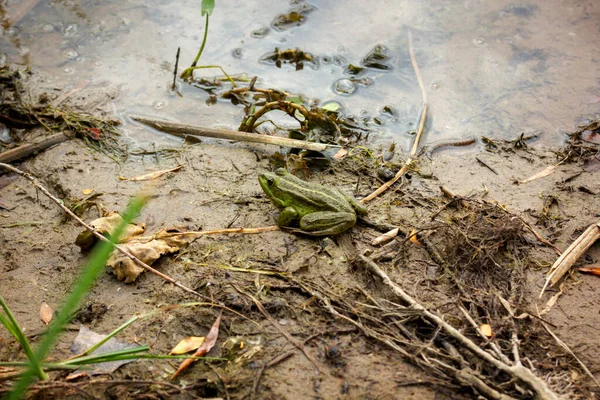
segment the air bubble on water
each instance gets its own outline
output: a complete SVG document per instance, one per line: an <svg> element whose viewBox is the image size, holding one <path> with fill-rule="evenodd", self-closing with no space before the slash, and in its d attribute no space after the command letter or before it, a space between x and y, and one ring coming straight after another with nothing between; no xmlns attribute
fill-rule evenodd
<svg viewBox="0 0 600 400"><path fill-rule="evenodd" d="M79 25L74 23L72 23L67 25L66 25L63 30L63 35L66 37L71 37L77 35L77 34L79 30Z"/></svg>
<svg viewBox="0 0 600 400"><path fill-rule="evenodd" d="M351 80L346 78L342 78L335 82L333 85L334 92L338 94L346 95L350 95L356 91L356 85Z"/></svg>
<svg viewBox="0 0 600 400"><path fill-rule="evenodd" d="M74 73L75 71L75 69L69 66L68 66L64 68L63 71L65 74L70 75Z"/></svg>
<svg viewBox="0 0 600 400"><path fill-rule="evenodd" d="M96 61L93 63L94 67L102 67L103 65L102 61L98 61L100 60Z"/></svg>
<svg viewBox="0 0 600 400"><path fill-rule="evenodd" d="M431 89L433 90L437 90L439 88L439 84L435 82L431 84Z"/></svg>
<svg viewBox="0 0 600 400"><path fill-rule="evenodd" d="M233 58L242 59L243 57L243 50L240 48L236 48L232 50L232 56Z"/></svg>
<svg viewBox="0 0 600 400"><path fill-rule="evenodd" d="M481 46L485 44L485 38L481 37L480 37L473 40L473 43L479 46Z"/></svg>
<svg viewBox="0 0 600 400"><path fill-rule="evenodd" d="M77 58L78 57L78 53L77 52L73 50L69 50L64 53L65 58L69 60L72 60Z"/></svg>
<svg viewBox="0 0 600 400"><path fill-rule="evenodd" d="M54 30L54 26L50 24L45 24L43 27L43 31L48 32L52 32Z"/></svg>
<svg viewBox="0 0 600 400"><path fill-rule="evenodd" d="M166 107L167 103L163 101L159 100L153 102L153 107L156 109L161 109L165 107Z"/></svg>

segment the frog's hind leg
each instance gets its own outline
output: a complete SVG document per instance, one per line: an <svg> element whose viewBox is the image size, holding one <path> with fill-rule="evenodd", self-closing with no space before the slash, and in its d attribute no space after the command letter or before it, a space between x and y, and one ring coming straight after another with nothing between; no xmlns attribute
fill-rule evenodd
<svg viewBox="0 0 600 400"><path fill-rule="evenodd" d="M323 212L317 212L306 215L301 219L299 224L301 233L312 236L330 236L338 234L351 228L356 222L356 215L353 213L347 213L339 212L325 211Z"/></svg>

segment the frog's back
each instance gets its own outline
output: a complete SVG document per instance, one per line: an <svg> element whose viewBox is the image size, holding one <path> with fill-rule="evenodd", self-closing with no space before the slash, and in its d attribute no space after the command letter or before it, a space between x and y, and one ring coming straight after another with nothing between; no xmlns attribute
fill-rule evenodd
<svg viewBox="0 0 600 400"><path fill-rule="evenodd" d="M297 209L300 216L319 211L354 212L352 207L344 195L335 188L331 188L321 184L306 182L290 174L288 177L289 183L295 185L294 192L301 209Z"/></svg>

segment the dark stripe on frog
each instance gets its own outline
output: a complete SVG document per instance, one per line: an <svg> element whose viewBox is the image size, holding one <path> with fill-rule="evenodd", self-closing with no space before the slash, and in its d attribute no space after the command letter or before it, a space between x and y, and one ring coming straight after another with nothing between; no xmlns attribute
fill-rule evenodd
<svg viewBox="0 0 600 400"><path fill-rule="evenodd" d="M286 182L279 183L283 186L291 186L293 189L285 189L289 192L294 192L294 196L298 198L299 202L311 205L315 209L338 211L343 211L354 212L353 208L341 193L335 193L335 189L331 189L319 184L313 184L321 186L322 190L311 190L306 188L306 182L292 175L288 175ZM311 193L310 199L305 193ZM335 203L335 207L331 205ZM323 198L323 201L318 200Z"/></svg>

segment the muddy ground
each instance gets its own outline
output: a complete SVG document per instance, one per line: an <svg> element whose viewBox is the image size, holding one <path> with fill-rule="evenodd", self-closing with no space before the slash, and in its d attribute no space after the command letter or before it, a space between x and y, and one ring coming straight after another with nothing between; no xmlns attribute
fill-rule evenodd
<svg viewBox="0 0 600 400"><path fill-rule="evenodd" d="M161 258L154 267L213 300L244 315L224 312L218 344L208 355L230 359L208 363L197 362L170 386L166 384L179 363L171 360L141 360L122 366L110 376L96 377L93 385L85 379L34 390L36 398L80 398L83 394L69 386L79 384L88 395L100 398L235 398L288 399L429 399L477 397L473 390L433 375L407 361L397 352L364 334L354 325L333 316L297 281L335 297L353 299L355 308L396 298L377 280L351 261L347 245L362 253L381 232L360 223L349 232L329 239L305 237L281 231L249 235L226 235L201 238L177 254ZM73 139L13 165L36 176L53 194L69 203L88 188L103 195L98 199L107 210L123 210L130 197L147 188L153 196L138 218L150 233L169 226L195 230L274 225L277 212L258 184L257 175L272 168L271 158L278 148L213 140L181 147L177 153L131 157L121 164ZM519 186L513 183L557 162L557 149L538 148L533 142L528 149L459 152L444 150L420 159L418 169L368 205L370 222L399 226L404 230L430 228L431 217L441 208L440 221L471 212L441 196L440 184L457 194L498 203L527 221L559 248L565 249L586 227L600 219L600 185L597 172L585 172L578 162L562 164L555 173ZM35 341L45 328L38 314L43 301L56 310L88 258L74 243L82 228L23 178L0 174L0 228L0 292L29 336ZM149 273L142 274L134 284L124 284L108 271L98 281L67 332L62 335L52 359L70 357L69 348L81 324L98 333L108 333L133 316L168 305L201 300ZM544 320L600 380L600 350L596 344L600 310L597 294L600 281L596 276L575 273L565 282L564 293ZM443 314L456 299L451 285L439 279L441 271L419 244L400 238L393 254L377 259L384 270L411 295ZM598 390L575 362L540 326L520 336L523 356L556 393L569 397L593 398ZM152 354L166 354L183 337L205 335L221 310L215 305L170 309L138 322L117 336L122 341L150 345ZM520 245L526 252L520 310L535 314L557 290L551 290L541 300L537 299L549 266L556 260L556 253L525 232ZM356 166L369 163L358 153L322 171L313 171L307 180L334 186L361 199L381 185L373 170ZM253 294L263 305L276 323L304 344L315 365L260 313L245 293ZM6 331L0 328L0 361L23 359L22 351ZM148 182L122 181L119 176L131 177L181 164L182 170ZM287 273L288 278L228 270L221 266ZM582 264L599 263L600 243L590 248ZM449 320L480 344L479 339L449 312ZM83 108L90 99L83 91L71 100ZM87 222L99 216L93 207L82 216ZM265 368L265 364L290 351L292 355ZM549 195L557 200L542 217ZM56 382L64 382L65 373L52 373ZM385 148L373 146L373 154L379 158ZM407 157L399 151L394 160L399 164ZM483 167L475 158L483 160L498 173ZM501 321L481 320L495 328ZM7 380L0 382L3 392L11 385ZM231 344L243 340L244 349Z"/></svg>

